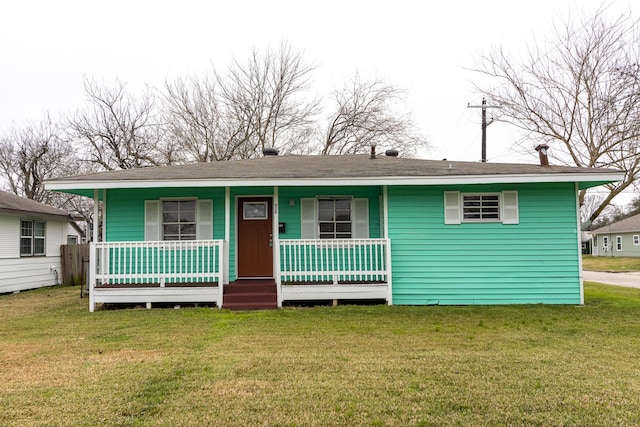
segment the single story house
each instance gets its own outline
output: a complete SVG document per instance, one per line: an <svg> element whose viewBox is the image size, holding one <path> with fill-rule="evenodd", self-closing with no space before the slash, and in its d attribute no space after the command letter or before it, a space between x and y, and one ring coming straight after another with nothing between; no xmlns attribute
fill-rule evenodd
<svg viewBox="0 0 640 427"><path fill-rule="evenodd" d="M61 272L60 245L79 242L81 234L67 212L47 205L0 190L0 294L59 284Z"/></svg>
<svg viewBox="0 0 640 427"><path fill-rule="evenodd" d="M447 304L523 304L528 303L581 304L583 300L578 190L623 179L621 171L529 164L506 164L424 160L397 157L397 151L379 155L315 156L311 155L268 155L254 159L113 171L57 179L46 182L47 189L89 196L101 201L103 240L92 244L90 263L90 311L99 303L209 302L228 308L256 308L303 300L385 300L389 304L422 305ZM237 294L248 293L243 303Z"/></svg>
<svg viewBox="0 0 640 427"><path fill-rule="evenodd" d="M621 257L640 257L640 214L638 214L597 229L592 231L592 256Z"/></svg>

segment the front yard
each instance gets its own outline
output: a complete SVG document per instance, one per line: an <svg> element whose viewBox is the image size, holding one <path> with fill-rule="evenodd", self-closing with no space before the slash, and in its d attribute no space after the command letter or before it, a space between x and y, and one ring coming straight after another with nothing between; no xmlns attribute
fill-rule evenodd
<svg viewBox="0 0 640 427"><path fill-rule="evenodd" d="M306 426L351 425L640 425L640 315L640 290L587 284L585 306L404 307L388 306L350 306L283 309L259 312L233 312L203 308L87 311L87 300L78 299L79 288L51 288L0 297L0 425L302 425Z"/></svg>

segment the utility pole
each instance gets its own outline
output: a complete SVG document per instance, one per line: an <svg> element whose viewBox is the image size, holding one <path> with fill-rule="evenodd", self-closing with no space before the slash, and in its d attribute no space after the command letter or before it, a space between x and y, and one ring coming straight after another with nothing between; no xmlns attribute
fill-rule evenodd
<svg viewBox="0 0 640 427"><path fill-rule="evenodd" d="M481 156L481 160L483 163L487 161L486 148L486 129L489 124L493 123L493 119L489 122L487 122L486 113L487 108L502 108L498 106L493 106L487 105L485 98L483 96L481 105L470 105L468 104L467 108L481 108L482 112L481 117L482 117L481 128L482 133L481 134L481 145L482 149Z"/></svg>

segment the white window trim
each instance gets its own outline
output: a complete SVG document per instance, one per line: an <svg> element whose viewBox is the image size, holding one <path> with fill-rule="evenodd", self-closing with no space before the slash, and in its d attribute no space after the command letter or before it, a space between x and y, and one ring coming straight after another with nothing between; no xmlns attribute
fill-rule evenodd
<svg viewBox="0 0 640 427"><path fill-rule="evenodd" d="M459 224L488 223L519 224L519 209L518 192L515 190L507 190L500 192L472 192L444 191L444 224ZM498 195L498 219L464 219L464 196L478 196L489 195Z"/></svg>
<svg viewBox="0 0 640 427"><path fill-rule="evenodd" d="M602 241L602 247L604 251L608 251L609 249L609 240L608 236L603 236Z"/></svg>
<svg viewBox="0 0 640 427"><path fill-rule="evenodd" d="M633 245L635 246L639 246L640 244L640 235L633 235Z"/></svg>
<svg viewBox="0 0 640 427"><path fill-rule="evenodd" d="M19 245L20 257L42 257L46 256L47 246L47 222L43 220L25 219L21 219L19 223L20 229ZM30 248L31 249L29 254L25 254L21 253L21 240L24 238L30 238L31 241ZM32 236L22 236L22 222L30 222L32 225ZM35 223L42 223L44 228L44 236L35 236ZM36 240L41 240L44 242L43 245L44 252L40 253L35 253L35 244Z"/></svg>
<svg viewBox="0 0 640 427"><path fill-rule="evenodd" d="M622 250L622 236L616 236L616 252L621 252Z"/></svg>

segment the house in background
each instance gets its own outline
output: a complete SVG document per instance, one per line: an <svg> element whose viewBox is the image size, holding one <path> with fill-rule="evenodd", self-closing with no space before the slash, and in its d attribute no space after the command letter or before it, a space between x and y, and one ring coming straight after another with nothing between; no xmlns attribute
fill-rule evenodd
<svg viewBox="0 0 640 427"><path fill-rule="evenodd" d="M74 244L80 241L81 235L67 212L32 200L23 198L0 190L0 294L59 284L59 276L61 269L60 246L64 244Z"/></svg>
<svg viewBox="0 0 640 427"><path fill-rule="evenodd" d="M47 189L88 196L101 201L102 217L103 241L92 243L90 262L90 311L99 303L170 303L207 302L230 308L274 307L301 300L385 300L389 304L423 305L440 304L517 304L532 303L579 304L583 302L578 190L623 179L620 171L543 165L457 162L400 158L391 150L384 155L307 156L269 154L255 159L113 171L47 181Z"/></svg>
<svg viewBox="0 0 640 427"><path fill-rule="evenodd" d="M621 257L640 257L640 214L638 214L597 229L592 231L592 256Z"/></svg>

